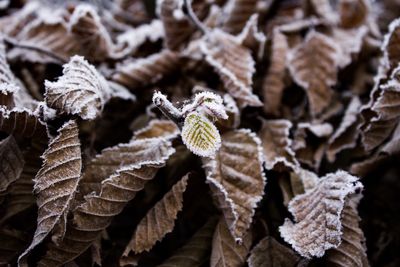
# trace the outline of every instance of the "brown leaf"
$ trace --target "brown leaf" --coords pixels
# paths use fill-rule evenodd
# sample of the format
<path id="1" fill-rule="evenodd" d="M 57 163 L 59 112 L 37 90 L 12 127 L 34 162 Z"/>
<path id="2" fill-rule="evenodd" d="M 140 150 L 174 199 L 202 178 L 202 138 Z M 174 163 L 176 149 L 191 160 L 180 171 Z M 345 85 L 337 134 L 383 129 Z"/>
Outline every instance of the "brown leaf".
<path id="1" fill-rule="evenodd" d="M 45 84 L 46 90 L 45 99 L 48 106 L 57 110 L 61 114 L 66 114 L 77 115 L 84 119 L 90 120 L 96 118 L 102 110 L 105 103 L 109 97 L 109 92 L 108 85 L 103 77 L 99 74 L 95 68 L 91 65 L 82 57 L 78 56 L 73 56 L 69 62 L 63 66 L 63 75 L 55 82 L 46 81 Z"/>
<path id="2" fill-rule="evenodd" d="M 183 12 L 181 2 L 178 0 L 163 0 L 158 2 L 160 12 L 159 16 L 163 23 L 165 32 L 165 43 L 167 48 L 173 51 L 178 51 L 185 47 L 193 34 L 196 30 L 196 28 L 189 20 Z M 194 0 L 192 4 L 193 11 L 200 20 L 204 19 L 208 11 L 209 4 L 203 0 Z"/>
<path id="3" fill-rule="evenodd" d="M 241 129 L 227 133 L 222 136 L 222 142 L 220 150 L 218 151 L 215 159 L 206 161 L 205 168 L 207 172 L 207 180 L 218 206 L 222 210 L 227 224 L 236 241 L 241 241 L 246 232 L 249 228 L 252 221 L 255 210 L 264 193 L 264 189 L 266 182 L 263 170 L 263 160 L 261 142 L 255 135 L 248 130 Z"/>
<path id="4" fill-rule="evenodd" d="M 80 142 L 78 136 L 78 127 L 75 121 L 71 120 L 58 129 L 58 136 L 50 142 L 48 148 L 43 155 L 43 163 L 42 167 L 38 172 L 35 178 L 34 190 L 37 195 L 38 215 L 37 226 L 32 243 L 20 256 L 18 261 L 20 266 L 27 266 L 27 257 L 32 250 L 48 236 L 50 232 L 54 232 L 52 238 L 57 242 L 63 238 L 65 231 L 67 216 L 71 203 L 77 189 L 79 180 L 81 176 L 81 170 L 82 166 Z"/>
<path id="5" fill-rule="evenodd" d="M 10 134 L 10 136 L 0 142 L 0 170 L 1 168 L 0 175 L 0 196 L 8 192 L 9 186 L 19 178 L 22 172 L 25 162 L 22 154 L 14 138 Z"/>
<path id="6" fill-rule="evenodd" d="M 334 11 L 329 0 L 307 0 L 306 3 L 309 7 L 311 9 L 311 13 L 313 13 L 319 17 L 323 18 L 324 19 L 328 22 L 332 24 L 336 23 L 338 19 L 337 15 Z"/>
<path id="7" fill-rule="evenodd" d="M 224 9 L 222 14 L 223 22 L 222 30 L 229 33 L 233 34 L 237 34 L 241 32 L 241 31 L 245 26 L 247 22 L 254 13 L 256 13 L 257 0 L 229 0 Z"/>
<path id="8" fill-rule="evenodd" d="M 337 154 L 345 149 L 347 149 L 355 147 L 359 133 L 358 128 L 361 122 L 359 115 L 361 103 L 358 97 L 354 97 L 349 104 L 341 122 L 339 126 L 335 132 L 330 138 L 328 142 L 329 144 L 326 154 L 329 161 L 333 162 L 335 159 Z"/>
<path id="9" fill-rule="evenodd" d="M 260 241 L 251 251 L 251 253 L 247 261 L 250 267 L 275 267 L 279 266 L 292 267 L 298 266 L 298 264 L 302 258 L 289 248 L 281 244 L 272 237 L 268 236 Z"/>
<path id="10" fill-rule="evenodd" d="M 295 157 L 295 154 L 291 147 L 292 141 L 289 136 L 292 125 L 290 121 L 281 119 L 283 120 L 262 120 L 262 128 L 259 135 L 262 141 L 266 169 L 271 170 L 275 168 L 280 168 L 276 165 L 282 165 L 285 167 L 294 169 L 298 164 L 298 163 Z"/>
<path id="11" fill-rule="evenodd" d="M 247 232 L 244 236 L 241 244 L 238 244 L 232 236 L 226 223 L 224 219 L 221 219 L 218 224 L 214 233 L 212 245 L 212 251 L 210 263 L 210 267 L 240 267 L 244 265 L 246 261 L 247 256 L 249 252 L 252 241 L 252 236 L 251 232 Z"/>
<path id="12" fill-rule="evenodd" d="M 326 258 L 329 266 L 356 267 L 368 267 L 369 265 L 366 253 L 365 237 L 359 225 L 361 219 L 358 215 L 357 208 L 358 204 L 358 200 L 354 199 L 357 197 L 348 197 L 346 200 L 341 219 L 343 227 L 342 232 L 342 242 L 337 248 L 327 251 Z"/>
<path id="13" fill-rule="evenodd" d="M 400 54 L 398 48 L 398 47 L 400 40 L 400 19 L 396 19 L 390 23 L 388 33 L 385 35 L 383 44 L 382 45 L 382 50 L 384 53 L 384 62 L 387 66 L 389 69 L 393 69 L 397 67 L 399 62 L 400 62 Z"/>
<path id="14" fill-rule="evenodd" d="M 370 10 L 370 4 L 368 0 L 342 0 L 339 2 L 340 16 L 340 23 L 341 27 L 346 28 L 351 28 L 358 27 L 363 24 L 367 20 Z"/>
<path id="15" fill-rule="evenodd" d="M 102 61 L 111 56 L 114 48 L 111 38 L 108 32 L 101 22 L 100 18 L 96 11 L 92 6 L 85 4 L 81 4 L 76 6 L 69 20 L 68 27 L 69 32 L 80 46 L 79 54 L 92 61 Z"/>
<path id="16" fill-rule="evenodd" d="M 14 262 L 15 258 L 21 253 L 29 241 L 27 235 L 20 231 L 13 229 L 5 228 L 0 229 L 0 266 L 11 266 Z"/>
<path id="17" fill-rule="evenodd" d="M 162 240 L 165 236 L 173 230 L 178 213 L 183 209 L 183 194 L 186 189 L 189 175 L 187 174 L 171 188 L 169 192 L 147 212 L 146 216 L 140 221 L 129 243 L 126 247 L 121 258 L 121 262 L 131 254 L 139 254 L 146 251 L 149 251 L 157 242 Z"/>
<path id="18" fill-rule="evenodd" d="M 211 251 L 211 247 L 213 235 L 217 221 L 215 218 L 211 218 L 207 223 L 196 232 L 184 246 L 179 249 L 170 257 L 166 260 L 160 265 L 157 267 L 198 267 L 203 266 L 206 261 Z"/>
<path id="19" fill-rule="evenodd" d="M 273 31 L 270 63 L 262 86 L 262 90 L 264 99 L 264 110 L 266 113 L 279 114 L 279 110 L 285 86 L 284 80 L 286 72 L 286 56 L 289 49 L 287 40 L 284 34 L 282 34 L 278 29 Z"/>
<path id="20" fill-rule="evenodd" d="M 362 184 L 358 182 L 358 178 L 354 177 L 343 171 L 329 174 L 319 180 L 319 182 L 314 188 L 307 191 L 303 194 L 296 196 L 289 204 L 289 210 L 295 219 L 295 224 L 290 219 L 286 219 L 283 225 L 279 228 L 282 238 L 287 242 L 302 256 L 306 258 L 318 257 L 322 257 L 328 249 L 338 247 L 341 242 L 342 230 L 341 216 L 345 201 L 347 196 L 362 188 Z"/>
<path id="21" fill-rule="evenodd" d="M 169 120 L 163 120 L 153 119 L 155 120 L 151 120 L 147 126 L 135 132 L 134 133 L 133 139 L 159 138 L 165 138 L 170 140 L 176 138 L 180 133 L 180 131 L 176 124 Z"/>
<path id="22" fill-rule="evenodd" d="M 159 81 L 163 78 L 169 75 L 175 71 L 179 65 L 179 58 L 177 54 L 168 50 L 162 50 L 161 52 L 152 55 L 146 58 L 137 59 L 132 61 L 127 62 L 117 65 L 115 72 L 112 76 L 112 80 L 121 84 L 131 89 L 131 90 L 138 89 L 145 86 L 151 85 Z"/>
<path id="23" fill-rule="evenodd" d="M 258 29 L 258 14 L 253 14 L 249 19 L 243 29 L 237 37 L 239 43 L 251 50 L 257 57 L 259 60 L 263 58 L 265 47 L 266 42 L 266 38 L 265 34 Z"/>
<path id="24" fill-rule="evenodd" d="M 6 54 L 5 46 L 3 41 L 0 37 L 0 105 L 6 106 L 8 108 L 12 108 L 15 106 L 14 99 L 13 100 L 14 95 L 19 89 L 16 83 L 16 79 L 10 68 L 10 67 L 7 61 Z"/>
<path id="25" fill-rule="evenodd" d="M 338 51 L 340 51 L 334 40 L 322 34 L 315 31 L 311 31 L 307 35 L 304 42 L 293 49 L 288 55 L 288 67 L 295 82 L 305 89 L 309 100 L 310 109 L 312 114 L 316 115 L 320 113 L 330 104 L 333 93 L 331 86 L 335 85 L 337 80 Z"/>
<path id="26" fill-rule="evenodd" d="M 146 183 L 152 179 L 174 151 L 169 141 L 154 138 L 135 141 L 119 148 L 123 151 L 129 146 L 133 153 L 127 155 L 132 164 L 119 161 L 117 169 L 106 179 L 102 180 L 100 191 L 86 195 L 84 201 L 72 212 L 73 220 L 67 225 L 67 229 L 63 240 L 57 245 L 54 243 L 48 243 L 48 250 L 37 266 L 58 266 L 72 260 L 84 252 L 98 238 L 101 233 L 111 222 L 115 215 L 119 214 L 123 209 L 127 203 L 135 197 L 137 192 L 141 191 Z M 123 156 L 127 154 L 119 153 L 118 148 L 106 151 L 112 156 Z M 109 163 L 112 165 L 117 163 L 112 161 L 110 162 L 105 159 L 105 164 Z M 146 156 L 140 154 L 147 150 Z M 134 159 L 136 155 L 140 156 L 138 160 Z M 116 155 L 111 154 L 114 150 Z M 110 168 L 104 166 L 107 170 Z"/>
<path id="27" fill-rule="evenodd" d="M 230 94 L 232 96 L 238 100 L 239 106 L 260 106 L 263 104 L 256 95 L 252 91 L 252 77 L 255 71 L 254 62 L 250 50 L 239 44 L 233 36 L 218 30 L 214 30 L 206 41 L 200 43 L 200 49 L 205 56 L 205 60 L 210 64 L 219 75 L 223 83 L 225 88 Z"/>

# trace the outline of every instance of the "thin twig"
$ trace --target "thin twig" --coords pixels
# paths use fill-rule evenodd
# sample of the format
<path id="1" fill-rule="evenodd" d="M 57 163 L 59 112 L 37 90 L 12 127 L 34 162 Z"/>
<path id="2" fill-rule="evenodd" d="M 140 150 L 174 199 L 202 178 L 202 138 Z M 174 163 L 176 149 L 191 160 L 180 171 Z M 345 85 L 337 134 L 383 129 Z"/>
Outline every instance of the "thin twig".
<path id="1" fill-rule="evenodd" d="M 60 62 L 60 63 L 64 63 L 68 62 L 62 57 L 50 51 L 43 48 L 24 43 L 16 40 L 7 36 L 2 36 L 2 38 L 6 44 L 7 44 L 12 47 L 18 48 L 35 51 L 36 52 L 44 54 Z"/>
<path id="2" fill-rule="evenodd" d="M 191 0 L 185 0 L 183 1 L 184 5 L 184 9 L 187 11 L 187 15 L 188 17 L 191 21 L 202 33 L 206 35 L 209 33 L 209 29 L 200 21 L 192 9 Z"/>

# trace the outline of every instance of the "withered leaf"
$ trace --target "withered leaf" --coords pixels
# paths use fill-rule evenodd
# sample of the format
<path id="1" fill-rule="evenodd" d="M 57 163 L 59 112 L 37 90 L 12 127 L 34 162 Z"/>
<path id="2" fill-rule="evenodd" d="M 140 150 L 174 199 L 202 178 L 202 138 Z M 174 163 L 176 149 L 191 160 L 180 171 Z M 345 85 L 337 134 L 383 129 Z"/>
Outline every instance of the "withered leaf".
<path id="1" fill-rule="evenodd" d="M 211 251 L 211 247 L 212 243 L 213 235 L 217 221 L 215 218 L 211 218 L 207 223 L 196 232 L 186 244 L 175 252 L 171 257 L 166 260 L 160 265 L 157 267 L 198 267 L 202 266 L 206 262 Z"/>
<path id="2" fill-rule="evenodd" d="M 326 250 L 337 247 L 341 244 L 342 228 L 341 217 L 346 197 L 354 193 L 362 188 L 362 184 L 358 182 L 358 178 L 354 177 L 343 171 L 329 174 L 319 180 L 318 184 L 312 189 L 303 194 L 297 196 L 291 200 L 288 207 L 294 218 L 295 224 L 290 219 L 286 219 L 284 223 L 279 229 L 282 237 L 287 243 L 291 244 L 295 251 L 305 258 L 320 257 L 324 255 Z"/>
<path id="3" fill-rule="evenodd" d="M 222 29 L 226 32 L 233 34 L 238 34 L 245 26 L 250 17 L 256 12 L 257 0 L 229 0 L 225 7 L 223 11 L 224 13 L 223 17 L 224 19 Z"/>
<path id="4" fill-rule="evenodd" d="M 101 22 L 100 17 L 92 6 L 85 4 L 81 4 L 76 6 L 69 20 L 68 26 L 68 30 L 76 41 L 79 43 L 80 49 L 79 54 L 84 56 L 90 60 L 103 61 L 112 54 L 114 47 L 110 36 Z"/>
<path id="5" fill-rule="evenodd" d="M 313 13 L 318 16 L 326 20 L 330 23 L 332 24 L 336 23 L 338 19 L 337 15 L 334 11 L 329 0 L 307 0 L 306 2 L 310 7 Z"/>
<path id="6" fill-rule="evenodd" d="M 5 47 L 3 40 L 2 41 L 0 37 L 0 104 L 10 108 L 14 107 L 14 98 L 13 100 L 14 95 L 19 89 L 15 81 L 15 77 L 11 70 L 9 65 L 7 61 Z"/>
<path id="7" fill-rule="evenodd" d="M 212 251 L 210 263 L 210 267 L 240 267 L 244 265 L 246 261 L 247 256 L 249 252 L 252 241 L 252 233 L 250 232 L 245 233 L 241 244 L 238 244 L 232 236 L 226 223 L 224 219 L 221 219 L 218 224 L 215 230 L 212 243 Z"/>
<path id="8" fill-rule="evenodd" d="M 384 58 L 385 62 L 383 63 L 387 64 L 390 69 L 396 68 L 400 60 L 400 54 L 397 48 L 399 44 L 400 40 L 400 19 L 396 19 L 390 23 L 388 33 L 385 35 L 382 49 L 384 53 Z"/>
<path id="9" fill-rule="evenodd" d="M 307 35 L 304 42 L 295 47 L 288 55 L 288 67 L 295 82 L 304 88 L 307 94 L 312 114 L 316 115 L 320 113 L 330 104 L 333 93 L 331 86 L 335 85 L 337 80 L 337 70 L 339 49 L 334 40 L 322 34 L 315 31 L 311 31 Z"/>
<path id="10" fill-rule="evenodd" d="M 2 228 L 0 231 L 0 266 L 10 266 L 14 261 L 14 260 L 23 249 L 28 241 L 28 236 L 21 231 L 13 229 L 6 228 Z"/>
<path id="11" fill-rule="evenodd" d="M 358 201 L 356 198 L 357 196 L 349 197 L 346 200 L 341 219 L 343 227 L 342 232 L 342 242 L 337 248 L 327 251 L 327 261 L 334 266 L 353 267 L 368 267 L 369 265 L 366 253 L 365 238 L 363 233 L 359 225 L 361 219 L 358 215 L 357 209 Z"/>
<path id="12" fill-rule="evenodd" d="M 289 49 L 287 40 L 284 34 L 283 34 L 278 30 L 274 30 L 272 38 L 272 42 L 270 62 L 262 87 L 262 89 L 264 100 L 264 111 L 268 113 L 278 114 L 281 103 L 283 92 L 285 85 L 284 80 L 286 72 L 286 56 Z"/>
<path id="13" fill-rule="evenodd" d="M 254 62 L 250 50 L 237 43 L 237 39 L 230 35 L 220 30 L 213 30 L 207 40 L 200 43 L 200 49 L 205 56 L 205 60 L 212 66 L 219 75 L 223 83 L 225 88 L 233 97 L 237 99 L 239 106 L 261 106 L 262 104 L 258 97 L 252 91 L 252 77 L 255 71 Z"/>
<path id="14" fill-rule="evenodd" d="M 177 137 L 180 133 L 179 129 L 176 125 L 176 124 L 169 120 L 163 120 L 153 119 L 155 120 L 151 120 L 147 126 L 135 132 L 133 138 L 137 139 L 156 138 L 160 138 L 173 139 Z"/>
<path id="15" fill-rule="evenodd" d="M 10 136 L 0 142 L 0 169 L 1 167 L 0 174 L 0 195 L 5 194 L 11 184 L 20 178 L 25 162 L 22 154 L 15 140 L 12 136 Z"/>
<path id="16" fill-rule="evenodd" d="M 73 221 L 68 224 L 64 238 L 57 246 L 54 242 L 48 244 L 48 249 L 46 253 L 39 263 L 39 266 L 58 266 L 72 260 L 84 252 L 98 238 L 101 233 L 111 222 L 114 216 L 120 213 L 127 203 L 135 197 L 137 192 L 142 190 L 145 184 L 153 178 L 169 157 L 174 151 L 169 141 L 158 139 L 132 141 L 129 145 L 132 151 L 137 151 L 138 156 L 147 147 L 148 152 L 145 157 L 139 157 L 139 160 L 135 160 L 135 153 L 131 154 L 128 161 L 135 162 L 123 164 L 119 162 L 117 169 L 106 179 L 101 181 L 100 190 L 91 194 L 86 195 L 84 201 L 72 211 L 73 217 Z M 105 164 L 109 163 L 106 159 Z M 120 156 L 117 150 L 116 154 Z"/>
<path id="17" fill-rule="evenodd" d="M 63 238 L 65 231 L 67 216 L 70 206 L 78 187 L 82 166 L 80 142 L 78 136 L 78 127 L 75 121 L 71 120 L 58 129 L 58 136 L 50 142 L 48 148 L 43 155 L 43 163 L 42 167 L 38 172 L 35 178 L 34 190 L 37 195 L 38 215 L 37 226 L 32 243 L 19 258 L 19 266 L 27 266 L 27 256 L 35 247 L 43 241 L 46 236 L 53 232 L 52 238 L 57 242 Z"/>
<path id="18" fill-rule="evenodd" d="M 149 85 L 153 84 L 159 81 L 163 78 L 174 72 L 179 64 L 179 56 L 175 53 L 169 50 L 162 50 L 161 52 L 152 55 L 146 58 L 142 58 L 131 61 L 128 61 L 117 65 L 115 72 L 112 76 L 112 80 L 132 89 L 137 89 Z"/>
<path id="19" fill-rule="evenodd" d="M 178 213 L 182 210 L 183 204 L 183 194 L 185 191 L 187 186 L 189 175 L 187 174 L 171 188 L 169 192 L 147 212 L 146 216 L 140 221 L 131 239 L 125 249 L 121 258 L 121 262 L 132 253 L 135 254 L 139 254 L 145 251 L 149 251 L 157 242 L 162 240 L 165 236 L 173 230 Z"/>
<path id="20" fill-rule="evenodd" d="M 266 184 L 266 180 L 263 170 L 263 160 L 261 142 L 257 136 L 248 130 L 241 129 L 227 133 L 222 136 L 222 142 L 221 147 L 215 158 L 205 161 L 205 168 L 207 172 L 207 180 L 218 206 L 222 211 L 231 234 L 236 241 L 241 241 L 249 228 L 252 221 L 255 210 L 264 193 L 264 188 Z"/>
<path id="21" fill-rule="evenodd" d="M 281 244 L 272 237 L 268 236 L 260 241 L 251 251 L 251 253 L 247 261 L 248 261 L 249 267 L 276 267 L 278 266 L 293 267 L 297 266 L 301 259 L 302 258 L 289 248 Z"/>
<path id="22" fill-rule="evenodd" d="M 370 10 L 370 4 L 368 0 L 339 0 L 340 18 L 340 25 L 344 28 L 353 28 L 358 27 L 367 21 Z"/>
<path id="23" fill-rule="evenodd" d="M 282 164 L 286 167 L 291 168 L 295 168 L 298 164 L 298 163 L 295 157 L 295 154 L 291 147 L 292 141 L 289 136 L 289 132 L 292 125 L 290 121 L 286 120 L 262 120 L 263 125 L 259 135 L 261 139 L 263 148 L 263 152 L 265 160 L 265 165 L 267 169 L 271 170 L 275 168 L 278 164 Z"/>
<path id="24" fill-rule="evenodd" d="M 249 19 L 243 29 L 237 37 L 239 43 L 248 48 L 256 55 L 258 59 L 262 59 L 263 58 L 266 41 L 266 37 L 263 32 L 259 31 L 258 26 L 258 18 L 259 18 L 258 14 L 253 14 Z"/>
<path id="25" fill-rule="evenodd" d="M 99 74 L 95 68 L 91 65 L 82 57 L 74 55 L 68 63 L 63 66 L 63 75 L 55 82 L 46 81 L 45 84 L 46 90 L 45 99 L 48 106 L 57 110 L 61 114 L 66 114 L 77 115 L 84 119 L 90 120 L 96 118 L 102 110 L 105 103 L 109 97 L 109 91 L 108 86 L 104 78 Z"/>

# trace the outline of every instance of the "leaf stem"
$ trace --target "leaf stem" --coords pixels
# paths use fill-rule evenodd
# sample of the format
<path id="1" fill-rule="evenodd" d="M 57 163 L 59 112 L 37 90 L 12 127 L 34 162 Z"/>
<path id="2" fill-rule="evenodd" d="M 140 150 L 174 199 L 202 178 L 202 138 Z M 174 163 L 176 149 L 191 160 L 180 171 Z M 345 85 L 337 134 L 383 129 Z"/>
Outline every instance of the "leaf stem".
<path id="1" fill-rule="evenodd" d="M 153 102 L 155 106 L 159 108 L 164 115 L 172 121 L 180 128 L 182 128 L 184 118 L 182 114 L 166 97 L 166 96 L 159 92 L 155 92 L 153 96 Z"/>

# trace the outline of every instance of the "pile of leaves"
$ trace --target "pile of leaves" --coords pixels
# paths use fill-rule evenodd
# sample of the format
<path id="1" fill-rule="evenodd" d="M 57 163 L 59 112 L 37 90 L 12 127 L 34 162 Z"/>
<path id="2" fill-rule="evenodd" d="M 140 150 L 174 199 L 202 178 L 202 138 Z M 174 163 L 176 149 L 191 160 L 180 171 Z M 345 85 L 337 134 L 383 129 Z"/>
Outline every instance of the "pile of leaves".
<path id="1" fill-rule="evenodd" d="M 400 149 L 400 19 L 399 1 L 341 0 L 170 0 L 55 1 L 1 0 L 0 8 L 0 266 L 126 266 L 198 267 L 338 266 L 400 266 L 400 208 L 397 193 L 400 188 L 398 160 Z"/>

